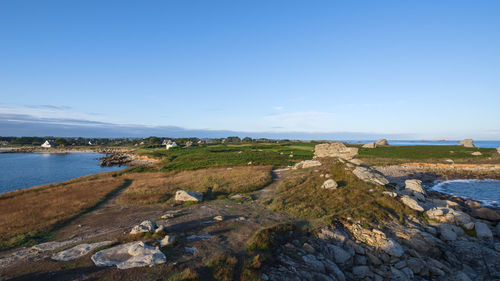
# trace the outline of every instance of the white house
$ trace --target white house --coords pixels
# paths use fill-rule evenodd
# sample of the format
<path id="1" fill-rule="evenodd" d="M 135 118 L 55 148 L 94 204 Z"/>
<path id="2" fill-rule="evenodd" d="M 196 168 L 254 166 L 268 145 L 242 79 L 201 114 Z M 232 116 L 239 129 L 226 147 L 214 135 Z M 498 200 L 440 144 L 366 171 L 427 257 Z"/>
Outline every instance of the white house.
<path id="1" fill-rule="evenodd" d="M 56 145 L 56 143 L 55 142 L 50 140 L 46 140 L 41 146 L 41 147 L 48 148 L 55 147 Z"/>
<path id="2" fill-rule="evenodd" d="M 163 145 L 165 145 L 167 150 L 171 148 L 176 147 L 177 145 L 176 143 L 170 140 L 164 140 L 162 144 Z"/>
<path id="3" fill-rule="evenodd" d="M 89 146 L 95 145 L 95 142 L 92 141 L 88 141 L 88 145 L 91 145 Z"/>

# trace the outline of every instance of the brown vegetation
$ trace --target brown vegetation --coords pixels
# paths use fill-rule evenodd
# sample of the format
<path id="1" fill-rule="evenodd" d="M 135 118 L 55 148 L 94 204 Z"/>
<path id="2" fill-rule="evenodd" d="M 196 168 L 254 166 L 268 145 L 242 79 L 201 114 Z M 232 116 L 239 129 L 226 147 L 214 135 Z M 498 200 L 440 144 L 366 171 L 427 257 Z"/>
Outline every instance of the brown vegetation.
<path id="1" fill-rule="evenodd" d="M 131 186 L 126 189 L 124 193 L 120 196 L 119 201 L 123 203 L 148 204 L 166 202 L 174 196 L 176 191 L 180 189 L 190 191 L 202 192 L 210 196 L 224 195 L 228 194 L 249 192 L 257 190 L 267 185 L 272 181 L 271 170 L 271 166 L 247 166 L 245 167 L 221 168 L 214 168 L 202 169 L 191 171 L 179 171 L 164 173 L 160 172 L 127 174 L 127 177 L 133 180 Z"/>
<path id="2" fill-rule="evenodd" d="M 104 199 L 111 192 L 124 185 L 126 180 L 122 178 L 114 178 L 107 175 L 91 176 L 81 178 L 63 183 L 49 185 L 7 193 L 0 196 L 0 249 L 9 247 L 24 243 L 45 232 L 50 230 L 57 224 L 59 224 L 93 207 Z"/>

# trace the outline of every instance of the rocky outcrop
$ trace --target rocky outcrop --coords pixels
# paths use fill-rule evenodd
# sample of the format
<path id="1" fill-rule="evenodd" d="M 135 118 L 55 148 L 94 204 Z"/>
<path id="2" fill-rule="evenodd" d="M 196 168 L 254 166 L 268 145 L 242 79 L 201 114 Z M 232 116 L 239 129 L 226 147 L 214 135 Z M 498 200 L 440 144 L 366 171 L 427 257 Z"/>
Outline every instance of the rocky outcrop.
<path id="1" fill-rule="evenodd" d="M 113 152 L 115 153 L 107 153 L 104 157 L 100 158 L 100 166 L 119 166 L 126 165 L 131 163 L 133 159 L 125 153 L 117 152 Z"/>
<path id="2" fill-rule="evenodd" d="M 459 226 L 463 226 L 468 229 L 472 229 L 474 225 L 470 216 L 463 212 L 449 208 L 443 207 L 436 207 L 424 212 L 431 219 L 442 223 L 446 223 L 453 224 Z"/>
<path id="3" fill-rule="evenodd" d="M 401 202 L 410 208 L 416 211 L 423 212 L 424 210 L 424 209 L 417 201 L 406 195 L 405 195 L 400 198 Z"/>
<path id="4" fill-rule="evenodd" d="M 376 143 L 374 142 L 370 142 L 372 143 L 367 143 L 362 146 L 362 148 L 376 148 Z"/>
<path id="5" fill-rule="evenodd" d="M 310 168 L 315 167 L 321 166 L 323 164 L 319 161 L 315 160 L 304 160 L 294 165 L 292 169 Z"/>
<path id="6" fill-rule="evenodd" d="M 375 229 L 371 230 L 363 228 L 358 224 L 346 224 L 345 226 L 349 229 L 356 239 L 362 242 L 379 249 L 393 257 L 401 257 L 404 253 L 404 251 L 400 244 L 391 238 L 388 238 L 385 233 L 379 230 Z"/>
<path id="7" fill-rule="evenodd" d="M 51 257 L 53 260 L 60 261 L 68 261 L 76 259 L 81 257 L 87 254 L 96 248 L 105 246 L 109 245 L 113 243 L 113 241 L 102 241 L 104 242 L 100 242 L 89 244 L 84 243 L 63 251 L 59 252 L 55 254 Z"/>
<path id="8" fill-rule="evenodd" d="M 385 146 L 389 145 L 387 140 L 385 139 L 380 139 L 378 140 L 377 140 L 375 144 L 377 145 L 375 146 Z"/>
<path id="9" fill-rule="evenodd" d="M 182 190 L 178 190 L 175 195 L 175 199 L 176 201 L 189 202 L 199 202 L 203 201 L 203 194 L 199 192 L 190 192 Z"/>
<path id="10" fill-rule="evenodd" d="M 461 141 L 460 144 L 461 145 L 465 147 L 472 148 L 476 146 L 473 144 L 473 140 L 471 139 L 465 139 Z"/>
<path id="11" fill-rule="evenodd" d="M 137 267 L 152 266 L 166 262 L 166 256 L 156 247 L 150 246 L 141 241 L 138 241 L 116 246 L 108 249 L 102 250 L 93 255 L 91 258 L 95 265 L 100 267 L 109 266 L 115 266 L 121 269 L 125 269 Z"/>
<path id="12" fill-rule="evenodd" d="M 349 160 L 355 157 L 358 153 L 358 148 L 354 147 L 346 147 L 343 143 L 337 142 L 333 142 L 331 143 L 319 144 L 315 146 L 315 150 L 314 154 L 316 158 L 331 157 L 335 157 L 343 159 Z"/>
<path id="13" fill-rule="evenodd" d="M 481 152 L 477 151 L 476 152 L 472 152 L 471 155 L 476 156 L 480 156 L 483 154 Z"/>
<path id="14" fill-rule="evenodd" d="M 370 182 L 381 185 L 385 185 L 389 183 L 389 182 L 384 176 L 384 175 L 377 171 L 368 167 L 364 166 L 357 166 L 353 171 L 354 175 L 355 175 L 360 179 L 367 182 Z"/>
<path id="15" fill-rule="evenodd" d="M 160 239 L 160 246 L 163 247 L 167 247 L 173 245 L 175 242 L 175 237 L 170 235 L 166 235 L 161 241 Z"/>
<path id="16" fill-rule="evenodd" d="M 422 186 L 422 181 L 417 179 L 409 179 L 405 181 L 405 189 L 414 192 L 420 193 L 425 195 L 425 191 Z"/>
<path id="17" fill-rule="evenodd" d="M 330 179 L 326 180 L 322 185 L 321 188 L 324 189 L 337 189 L 338 184 L 337 183 L 336 181 L 332 179 Z"/>

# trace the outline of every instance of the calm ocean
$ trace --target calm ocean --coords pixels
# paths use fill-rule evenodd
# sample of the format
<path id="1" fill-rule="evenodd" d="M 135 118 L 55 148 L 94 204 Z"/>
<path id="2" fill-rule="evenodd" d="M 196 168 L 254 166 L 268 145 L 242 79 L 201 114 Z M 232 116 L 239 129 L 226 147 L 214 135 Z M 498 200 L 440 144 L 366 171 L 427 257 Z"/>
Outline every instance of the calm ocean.
<path id="1" fill-rule="evenodd" d="M 0 153 L 0 193 L 3 193 L 19 189 L 40 185 L 60 182 L 86 175 L 122 169 L 125 167 L 100 167 L 98 158 L 103 156 L 100 154 L 78 153 L 58 154 L 24 153 Z"/>

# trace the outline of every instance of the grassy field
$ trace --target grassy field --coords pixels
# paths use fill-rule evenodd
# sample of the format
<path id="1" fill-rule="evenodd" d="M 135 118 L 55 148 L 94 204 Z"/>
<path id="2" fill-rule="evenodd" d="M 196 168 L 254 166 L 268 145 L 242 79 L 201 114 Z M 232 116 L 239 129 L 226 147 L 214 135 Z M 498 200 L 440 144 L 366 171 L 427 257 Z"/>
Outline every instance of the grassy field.
<path id="1" fill-rule="evenodd" d="M 457 163 L 500 163 L 500 154 L 497 153 L 496 149 L 488 148 L 468 148 L 460 146 L 450 146 L 441 145 L 437 146 L 396 146 L 378 147 L 374 149 L 363 148 L 360 147 L 358 158 L 365 160 L 366 163 L 370 164 L 401 163 L 414 161 L 431 162 L 442 162 L 446 163 L 446 159 L 450 159 Z M 471 155 L 471 153 L 480 151 L 483 155 L 477 156 Z"/>
<path id="2" fill-rule="evenodd" d="M 252 165 L 264 165 L 283 166 L 292 165 L 298 161 L 312 158 L 315 143 L 297 143 L 285 144 L 270 143 L 266 144 L 246 144 L 208 145 L 196 147 L 182 148 L 178 148 L 167 150 L 163 148 L 153 149 L 142 149 L 137 151 L 137 154 L 162 159 L 160 166 L 160 171 L 191 170 L 212 167 L 243 166 L 252 161 Z"/>
<path id="3" fill-rule="evenodd" d="M 387 219 L 401 220 L 414 212 L 395 199 L 382 194 L 385 188 L 361 181 L 349 171 L 345 170 L 343 165 L 337 162 L 330 165 L 323 165 L 321 171 L 317 172 L 313 170 L 303 172 L 299 172 L 294 176 L 281 182 L 276 197 L 270 203 L 269 207 L 274 211 L 288 213 L 306 219 L 326 218 L 337 219 L 351 218 L 356 220 L 360 220 L 368 224 L 381 224 Z M 336 190 L 324 190 L 320 188 L 325 179 L 324 177 L 319 177 L 321 173 L 325 174 L 328 173 L 339 185 Z"/>
<path id="4" fill-rule="evenodd" d="M 27 189 L 0 195 L 0 250 L 19 245 L 33 242 L 42 235 L 46 234 L 54 228 L 77 215 L 90 209 L 106 198 L 110 193 L 126 186 L 129 182 L 123 178 L 114 178 L 108 175 L 102 175 L 98 176 L 89 176 L 63 183 L 50 185 L 38 188 Z"/>
<path id="5" fill-rule="evenodd" d="M 174 197 L 176 190 L 182 189 L 189 191 L 203 192 L 205 196 L 215 198 L 221 195 L 226 195 L 236 193 L 245 193 L 257 190 L 267 185 L 272 181 L 271 170 L 271 166 L 240 166 L 242 167 L 224 168 L 216 168 L 200 169 L 193 171 L 183 171 L 147 173 L 138 173 L 128 174 L 127 177 L 131 179 L 133 183 L 119 196 L 119 201 L 123 203 L 145 204 L 160 203 L 166 202 Z"/>

